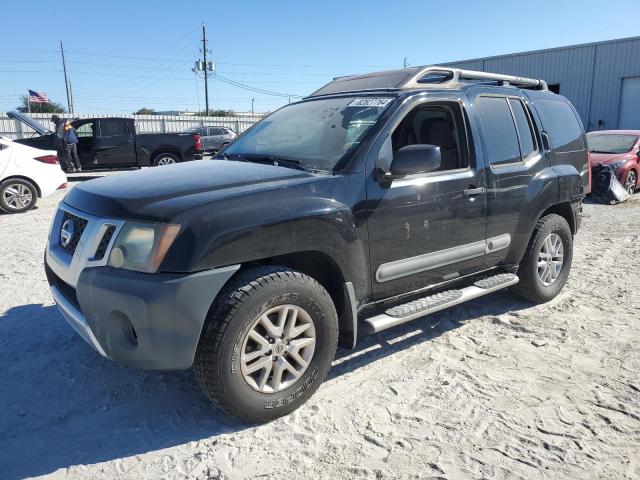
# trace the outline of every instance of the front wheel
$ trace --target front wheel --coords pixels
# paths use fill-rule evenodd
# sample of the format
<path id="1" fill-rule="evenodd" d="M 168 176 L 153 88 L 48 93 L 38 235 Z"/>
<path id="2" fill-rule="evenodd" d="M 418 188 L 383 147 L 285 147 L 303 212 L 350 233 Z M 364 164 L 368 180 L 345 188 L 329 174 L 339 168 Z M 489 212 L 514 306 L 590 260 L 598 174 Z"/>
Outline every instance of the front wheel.
<path id="1" fill-rule="evenodd" d="M 38 196 L 35 186 L 30 182 L 25 179 L 8 179 L 0 184 L 0 208 L 8 213 L 21 213 L 26 211 L 35 207 Z"/>
<path id="2" fill-rule="evenodd" d="M 336 350 L 338 334 L 338 323 L 335 307 L 327 291 L 314 279 L 304 274 L 282 267 L 262 267 L 248 270 L 238 275 L 220 294 L 211 309 L 200 340 L 194 364 L 196 379 L 206 395 L 226 412 L 246 422 L 266 422 L 290 413 L 308 400 L 326 377 Z"/>
<path id="3" fill-rule="evenodd" d="M 631 195 L 635 192 L 636 188 L 637 179 L 636 172 L 633 170 L 629 170 L 625 183 L 625 190 Z"/>
<path id="4" fill-rule="evenodd" d="M 540 219 L 537 223 L 524 256 L 520 263 L 518 274 L 521 281 L 510 289 L 518 297 L 533 303 L 544 303 L 556 297 L 565 285 L 571 268 L 573 249 L 573 236 L 566 220 L 558 214 L 550 214 Z"/>

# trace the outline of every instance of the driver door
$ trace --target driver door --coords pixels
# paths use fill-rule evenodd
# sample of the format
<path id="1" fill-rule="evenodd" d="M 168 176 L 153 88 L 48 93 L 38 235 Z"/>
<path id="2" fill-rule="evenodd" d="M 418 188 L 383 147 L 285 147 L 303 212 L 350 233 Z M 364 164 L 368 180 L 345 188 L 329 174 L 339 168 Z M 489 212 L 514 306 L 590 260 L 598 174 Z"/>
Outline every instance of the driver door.
<path id="1" fill-rule="evenodd" d="M 447 281 L 481 269 L 485 253 L 486 197 L 484 178 L 471 149 L 464 112 L 465 103 L 453 98 L 449 101 L 433 101 L 416 100 L 408 105 L 383 133 L 387 135 L 376 161 L 389 164 L 374 170 L 367 183 L 368 202 L 371 206 L 368 222 L 373 299 L 381 299 Z M 432 172 L 391 179 L 382 172 L 387 171 L 394 153 L 404 146 L 413 144 L 429 144 L 440 146 L 442 159 L 440 168 Z"/>

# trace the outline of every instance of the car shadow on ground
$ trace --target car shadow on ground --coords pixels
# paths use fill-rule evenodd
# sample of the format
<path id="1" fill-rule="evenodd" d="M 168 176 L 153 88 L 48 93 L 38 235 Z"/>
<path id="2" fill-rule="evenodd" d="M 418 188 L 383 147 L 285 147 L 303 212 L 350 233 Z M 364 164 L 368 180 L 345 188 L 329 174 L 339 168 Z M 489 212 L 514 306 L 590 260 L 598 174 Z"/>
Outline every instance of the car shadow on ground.
<path id="1" fill-rule="evenodd" d="M 88 175 L 83 175 L 71 173 L 67 173 L 67 181 L 70 182 L 81 182 L 95 179 L 100 178 L 101 178 L 105 175 L 94 174 Z"/>
<path id="2" fill-rule="evenodd" d="M 101 357 L 73 332 L 54 307 L 32 304 L 11 308 L 0 316 L 0 382 L 3 386 L 0 395 L 0 460 L 5 480 L 46 474 L 75 465 L 93 464 L 125 458 L 119 468 L 126 470 L 126 462 L 137 463 L 136 455 L 228 433 L 238 432 L 248 427 L 213 407 L 199 389 L 190 372 L 151 372 L 123 367 Z M 361 335 L 356 350 L 339 349 L 329 379 L 334 380 L 365 365 L 417 345 L 429 349 L 429 341 L 480 315 L 497 315 L 529 306 L 503 293 L 479 299 L 454 309 L 371 336 Z"/>

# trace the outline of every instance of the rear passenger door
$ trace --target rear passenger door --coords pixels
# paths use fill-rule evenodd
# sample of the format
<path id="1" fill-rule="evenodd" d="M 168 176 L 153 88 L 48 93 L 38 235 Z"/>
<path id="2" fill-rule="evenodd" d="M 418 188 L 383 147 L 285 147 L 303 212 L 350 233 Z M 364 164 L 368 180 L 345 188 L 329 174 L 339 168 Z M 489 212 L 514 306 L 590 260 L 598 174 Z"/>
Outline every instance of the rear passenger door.
<path id="1" fill-rule="evenodd" d="M 549 165 L 549 161 L 543 154 L 540 135 L 529 100 L 517 90 L 512 88 L 484 87 L 476 87 L 467 92 L 474 106 L 475 115 L 473 120 L 477 122 L 479 128 L 484 158 L 487 192 L 487 215 L 486 236 L 490 240 L 485 258 L 485 267 L 490 267 L 500 264 L 518 263 L 520 249 L 528 243 L 533 212 L 529 211 L 532 206 L 532 198 L 536 199 L 541 193 L 537 188 L 547 188 L 545 182 L 533 182 L 533 178 L 542 173 Z"/>
<path id="2" fill-rule="evenodd" d="M 99 130 L 95 138 L 95 152 L 98 165 L 112 166 L 136 164 L 135 144 L 134 140 L 135 132 L 132 120 L 113 118 L 111 119 L 98 119 Z"/>

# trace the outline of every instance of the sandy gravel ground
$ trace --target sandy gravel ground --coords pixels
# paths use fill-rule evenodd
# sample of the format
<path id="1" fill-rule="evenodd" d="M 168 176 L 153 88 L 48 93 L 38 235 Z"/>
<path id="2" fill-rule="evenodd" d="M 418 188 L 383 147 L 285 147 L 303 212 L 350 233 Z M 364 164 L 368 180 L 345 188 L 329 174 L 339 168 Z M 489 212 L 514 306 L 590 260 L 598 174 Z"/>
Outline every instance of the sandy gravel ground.
<path id="1" fill-rule="evenodd" d="M 21 216 L 0 216 L 0 479 L 31 477 L 112 479 L 369 478 L 526 479 L 640 478 L 640 200 L 640 194 L 618 206 L 587 205 L 583 228 L 577 237 L 574 264 L 568 285 L 559 297 L 547 305 L 532 307 L 501 293 L 372 337 L 363 337 L 356 352 L 340 350 L 330 377 L 307 405 L 287 417 L 259 427 L 246 427 L 214 410 L 197 388 L 190 372 L 160 373 L 128 369 L 101 358 L 72 331 L 52 305 L 42 267 L 42 256 L 50 219 L 62 194 L 41 202 L 38 209 Z"/>

